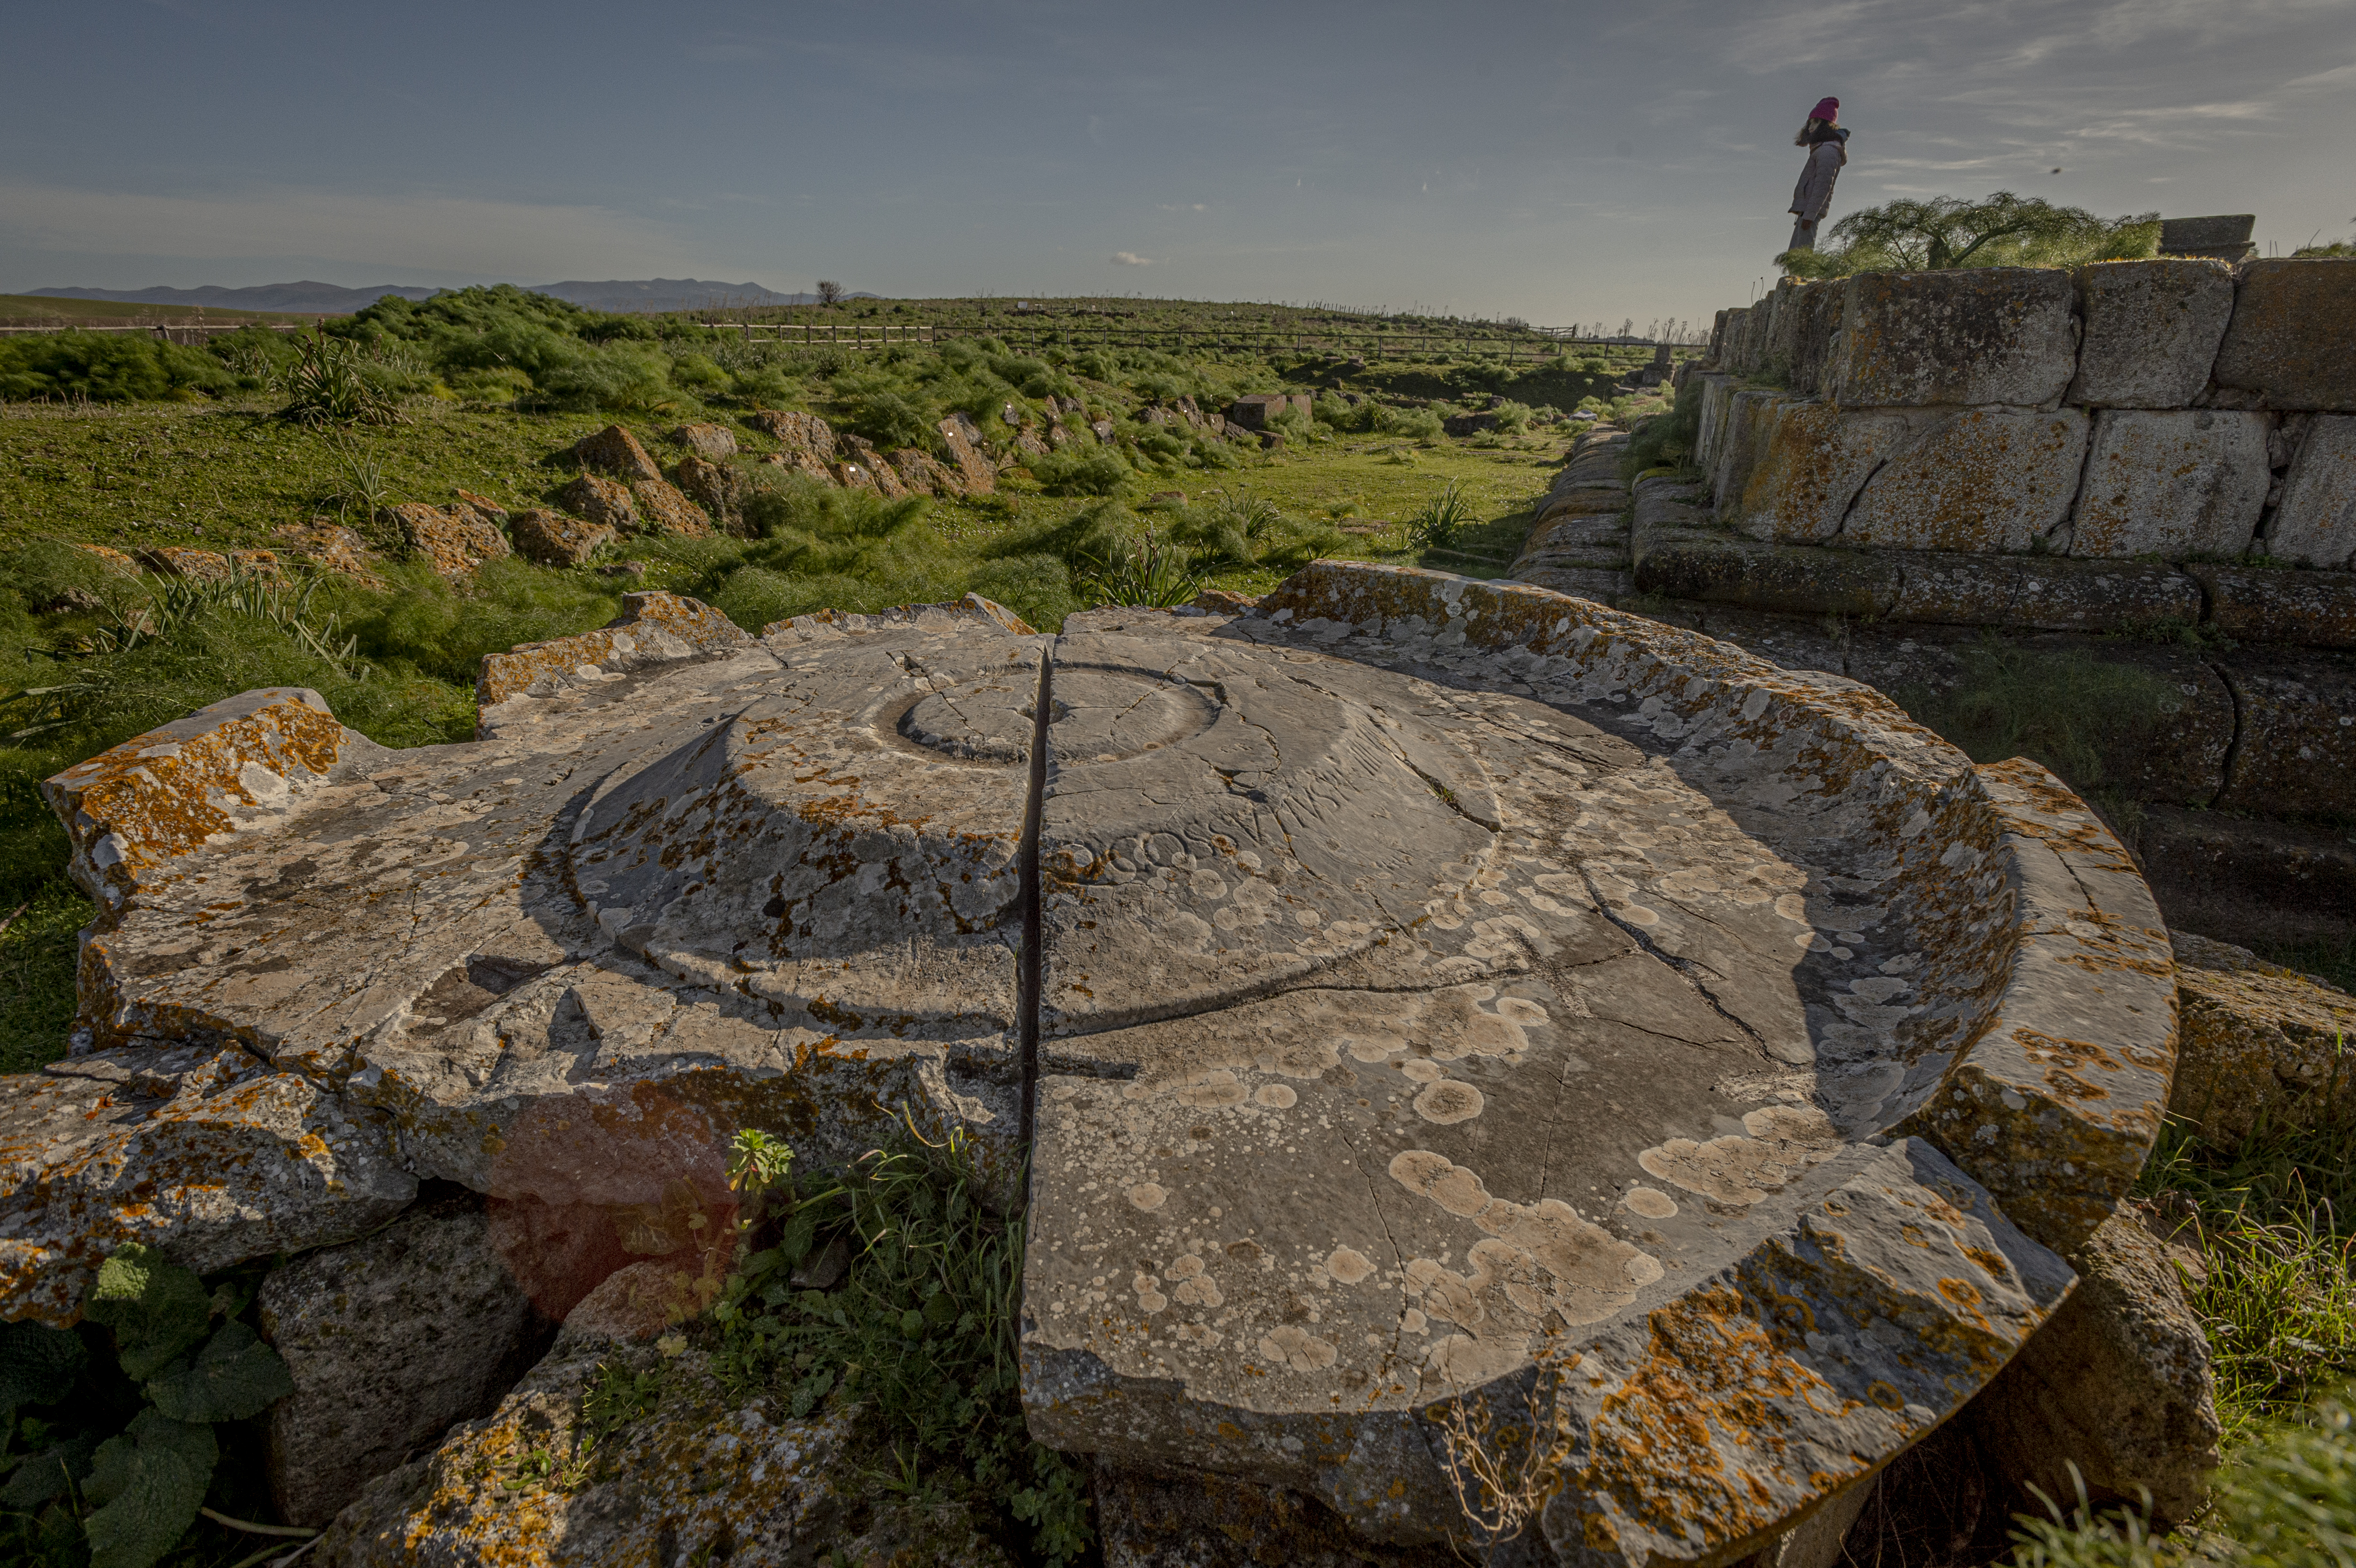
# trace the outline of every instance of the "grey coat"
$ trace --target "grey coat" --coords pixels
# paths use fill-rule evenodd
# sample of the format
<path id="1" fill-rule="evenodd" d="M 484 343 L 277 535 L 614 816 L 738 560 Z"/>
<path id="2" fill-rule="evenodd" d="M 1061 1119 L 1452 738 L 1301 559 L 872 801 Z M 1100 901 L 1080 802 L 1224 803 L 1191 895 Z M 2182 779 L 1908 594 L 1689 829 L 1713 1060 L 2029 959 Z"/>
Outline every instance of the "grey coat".
<path id="1" fill-rule="evenodd" d="M 1846 159 L 1846 148 L 1838 140 L 1826 140 L 1811 148 L 1789 210 L 1807 222 L 1820 221 L 1829 208 L 1837 175 Z"/>

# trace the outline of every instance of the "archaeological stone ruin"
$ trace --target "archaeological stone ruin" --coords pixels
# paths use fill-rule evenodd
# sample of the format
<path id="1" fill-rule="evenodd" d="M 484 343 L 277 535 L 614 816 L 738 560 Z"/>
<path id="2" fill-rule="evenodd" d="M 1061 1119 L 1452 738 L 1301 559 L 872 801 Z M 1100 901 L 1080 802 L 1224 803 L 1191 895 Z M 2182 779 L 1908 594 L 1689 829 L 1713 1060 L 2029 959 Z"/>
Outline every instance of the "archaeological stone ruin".
<path id="1" fill-rule="evenodd" d="M 2158 1133 L 2175 1061 L 2178 984 L 2167 931 L 2128 855 L 2077 798 L 2034 763 L 1976 766 L 1869 688 L 1538 586 L 1321 562 L 1240 613 L 1097 610 L 1044 636 L 988 602 L 798 618 L 752 637 L 694 601 L 642 592 L 613 627 L 486 659 L 476 741 L 393 752 L 345 730 L 309 691 L 252 691 L 94 757 L 48 785 L 93 899 L 72 1055 L 0 1086 L 8 1167 L 0 1247 L 13 1313 L 71 1323 L 105 1254 L 137 1240 L 198 1271 L 323 1247 L 271 1275 L 262 1305 L 300 1392 L 273 1413 L 273 1486 L 343 1563 L 550 1545 L 566 1503 L 450 1490 L 476 1451 L 533 1410 L 571 1408 L 631 1270 L 711 1271 L 709 1241 L 642 1235 L 678 1197 L 724 1212 L 727 1137 L 766 1128 L 819 1169 L 855 1158 L 901 1118 L 970 1136 L 1010 1203 L 1028 1192 L 1022 1392 L 1034 1436 L 1093 1461 L 1105 1497 L 1172 1475 L 1308 1499 L 1372 1552 L 1444 1543 L 1462 1522 L 1440 1411 L 1471 1405 L 1552 1433 L 1526 1562 L 1715 1563 L 1845 1529 L 1874 1473 L 1987 1389 L 2059 1309 Z M 829 1421 L 730 1413 L 722 1401 L 686 1433 L 668 1541 L 747 1508 L 805 1521 Z M 472 1307 L 433 1329 L 434 1377 L 336 1379 L 339 1292 L 415 1316 L 425 1267 Z M 651 1523 L 581 1514 L 572 1552 L 652 1552 Z M 511 1327 L 533 1312 L 568 1326 L 536 1371 Z"/>
<path id="2" fill-rule="evenodd" d="M 2058 270 L 1979 269 L 1782 284 L 1751 308 L 1720 313 L 1708 356 L 1679 369 L 1701 409 L 1690 469 L 1622 478 L 1622 437 L 1598 432 L 1557 477 L 1513 575 L 1707 632 L 1785 666 L 1848 676 L 1885 690 L 1946 691 L 1988 643 L 2139 672 L 2177 693 L 2171 712 L 2101 756 L 2103 783 L 2134 808 L 2113 817 L 2175 923 L 2240 939 L 2345 941 L 2356 935 L 2356 845 L 2330 824 L 2356 816 L 2356 262 L 2329 259 L 2222 262 L 2168 258 Z"/>
<path id="3" fill-rule="evenodd" d="M 294 1384 L 261 1420 L 272 1500 L 327 1564 L 786 1563 L 903 1560 L 853 1526 L 841 1460 L 853 1413 L 745 1397 L 672 1338 L 731 1266 L 730 1138 L 756 1128 L 826 1173 L 909 1131 L 971 1148 L 996 1205 L 1024 1216 L 1020 1393 L 1032 1436 L 1087 1464 L 1106 1563 L 1437 1563 L 1483 1542 L 1465 1445 L 1484 1442 L 1530 1515 L 1490 1563 L 1828 1568 L 1900 1462 L 1967 1445 L 2014 1482 L 2197 1516 L 2218 1454 L 2205 1337 L 2182 1292 L 2183 1220 L 2126 1198 L 2168 1115 L 2216 1143 L 2329 1113 L 2356 1002 L 2218 939 L 2253 918 L 2329 933 L 2356 908 L 2356 262 L 2167 260 L 2058 272 L 1997 269 L 1789 285 L 1721 318 L 1698 369 L 1698 445 L 1630 482 L 1627 432 L 1585 432 L 1551 484 L 1509 581 L 1323 560 L 1260 599 L 1083 613 L 1050 636 L 987 600 L 798 617 L 753 635 L 694 599 L 634 592 L 613 625 L 484 659 L 472 741 L 392 752 L 344 727 L 313 691 L 253 690 L 113 748 L 47 783 L 93 903 L 68 1057 L 0 1083 L 0 1266 L 8 1318 L 73 1325 L 106 1258 L 137 1243 L 195 1272 L 262 1268 L 254 1318 Z M 1940 688 L 1988 638 L 2149 671 L 2183 700 L 2091 801 L 2029 760 L 1975 763 L 1883 693 Z M 478 497 L 397 517 L 414 552 L 454 572 L 509 550 L 576 564 L 634 517 L 688 533 L 729 523 L 728 430 L 686 425 L 674 482 L 620 426 L 584 440 L 573 511 L 506 515 Z M 937 456 L 877 451 L 806 414 L 765 414 L 787 467 L 887 494 L 985 492 L 996 468 L 955 419 Z M 523 1461 L 576 1428 L 605 1359 L 664 1342 L 669 1391 L 619 1477 L 568 1488 Z M 1180 399 L 1162 417 L 1242 438 L 1290 406 L 1275 394 L 1210 414 Z M 1033 443 L 1094 440 L 1076 404 Z"/>

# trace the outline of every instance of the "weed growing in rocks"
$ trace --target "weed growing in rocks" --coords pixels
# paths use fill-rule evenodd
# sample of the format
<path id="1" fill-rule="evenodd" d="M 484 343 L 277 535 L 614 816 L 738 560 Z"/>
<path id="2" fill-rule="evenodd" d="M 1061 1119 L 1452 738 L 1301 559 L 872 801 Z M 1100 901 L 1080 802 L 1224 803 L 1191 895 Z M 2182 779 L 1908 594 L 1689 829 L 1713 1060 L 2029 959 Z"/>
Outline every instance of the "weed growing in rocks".
<path id="1" fill-rule="evenodd" d="M 859 1407 L 876 1478 L 913 1501 L 961 1500 L 995 1513 L 1010 1535 L 1029 1537 L 1032 1559 L 1060 1568 L 1081 1558 L 1091 1538 L 1084 1478 L 1066 1458 L 1029 1440 L 1020 1403 L 1017 1334 L 1023 1231 L 1021 1218 L 996 1212 L 961 1134 L 931 1145 L 911 1132 L 894 1148 L 872 1152 L 837 1179 L 794 1179 L 777 1146 L 739 1139 L 733 1176 L 747 1200 L 746 1248 L 712 1310 L 719 1342 L 713 1364 L 738 1387 L 774 1389 L 799 1418 L 830 1397 Z M 838 1282 L 830 1254 L 848 1256 Z"/>
<path id="2" fill-rule="evenodd" d="M 115 1568 L 151 1568 L 159 1563 L 228 1562 L 223 1544 L 241 1536 L 308 1537 L 310 1531 L 252 1523 L 225 1510 L 258 1502 L 241 1466 L 223 1467 L 223 1443 L 215 1427 L 252 1417 L 294 1389 L 286 1365 L 241 1317 L 252 1301 L 260 1269 L 231 1270 L 209 1283 L 142 1245 L 116 1249 L 101 1269 L 77 1330 L 58 1330 L 27 1320 L 0 1325 L 0 1546 L 15 1563 Z"/>
<path id="3" fill-rule="evenodd" d="M 2270 1420 L 2292 1412 L 2311 1390 L 2356 1374 L 2356 1128 L 2345 1120 L 2313 1129 L 2257 1128 L 2232 1150 L 2212 1150 L 2179 1125 L 2166 1128 L 2141 1179 L 2140 1189 L 2168 1204 L 2190 1208 L 2196 1221 L 2205 1277 L 2190 1283 L 2192 1305 L 2207 1323 L 2215 1365 L 2219 1416 L 2229 1448 Z"/>
<path id="4" fill-rule="evenodd" d="M 1568 1443 L 1558 1435 L 1552 1411 L 1560 1373 L 1551 1363 L 1540 1361 L 1524 1395 L 1521 1408 L 1502 1420 L 1489 1400 L 1461 1391 L 1429 1412 L 1441 1429 L 1440 1460 L 1482 1557 L 1494 1559 L 1498 1548 L 1520 1537 L 1537 1519 L 1550 1494 L 1568 1451 Z"/>
<path id="5" fill-rule="evenodd" d="M 2044 1519 L 2023 1515 L 2014 1531 L 2014 1568 L 2169 1568 L 2176 1564 L 2247 1564 L 2249 1568 L 2345 1568 L 2356 1560 L 2356 1387 L 2325 1396 L 2294 1415 L 2273 1421 L 2258 1431 L 2219 1477 L 2216 1504 L 2198 1532 L 2177 1538 L 2156 1537 L 2138 1510 L 2095 1510 L 2081 1493 L 2068 1512 L 2056 1501 Z"/>
<path id="6" fill-rule="evenodd" d="M 2129 665 L 2099 659 L 2082 650 L 2060 653 L 2021 648 L 1993 636 L 1962 655 L 1962 678 L 1945 691 L 1904 687 L 1891 693 L 1902 707 L 1979 763 L 2026 755 L 2051 768 L 2083 792 L 2101 789 L 2108 781 L 2101 759 L 2149 731 L 2183 704 L 2183 694 L 2162 677 Z"/>

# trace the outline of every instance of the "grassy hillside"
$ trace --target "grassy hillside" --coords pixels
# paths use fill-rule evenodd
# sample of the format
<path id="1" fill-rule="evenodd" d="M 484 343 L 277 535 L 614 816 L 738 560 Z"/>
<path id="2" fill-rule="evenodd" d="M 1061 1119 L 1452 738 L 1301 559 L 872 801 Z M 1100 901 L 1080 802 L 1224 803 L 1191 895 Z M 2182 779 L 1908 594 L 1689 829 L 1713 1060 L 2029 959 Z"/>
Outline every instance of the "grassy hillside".
<path id="1" fill-rule="evenodd" d="M 220 309 L 196 310 L 190 307 L 142 303 L 88 300 L 36 295 L 0 294 L 0 325 L 110 325 L 128 324 L 256 321 L 307 323 L 317 318 L 310 314 Z"/>

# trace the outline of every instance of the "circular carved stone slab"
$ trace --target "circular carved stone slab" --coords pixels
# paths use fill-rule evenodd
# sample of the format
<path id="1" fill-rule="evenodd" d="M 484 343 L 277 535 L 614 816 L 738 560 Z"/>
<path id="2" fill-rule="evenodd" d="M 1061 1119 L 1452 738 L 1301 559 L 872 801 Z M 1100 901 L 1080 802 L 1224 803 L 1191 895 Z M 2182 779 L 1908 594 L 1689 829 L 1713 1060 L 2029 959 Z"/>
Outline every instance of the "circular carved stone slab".
<path id="1" fill-rule="evenodd" d="M 2156 1132 L 2172 1049 L 2165 933 L 2125 854 L 2064 790 L 2031 766 L 1976 769 L 1869 691 L 1554 594 L 1414 572 L 1317 565 L 1246 617 L 1098 611 L 1042 639 L 980 606 L 802 619 L 753 643 L 690 603 L 638 595 L 629 624 L 492 661 L 480 741 L 403 754 L 349 741 L 296 766 L 241 729 L 167 766 L 132 748 L 54 783 L 85 876 L 115 907 L 92 945 L 91 1043 L 123 1052 L 155 1036 L 230 1038 L 327 1087 L 412 1169 L 512 1198 L 637 1214 L 716 1183 L 719 1147 L 734 1125 L 771 1126 L 819 1164 L 872 1147 L 889 1106 L 965 1122 L 999 1170 L 1017 1170 L 1025 1003 L 1039 1034 L 1023 1311 L 1023 1394 L 1041 1439 L 1122 1465 L 1221 1468 L 1318 1494 L 1372 1537 L 1438 1541 L 1457 1516 L 1440 1405 L 1529 1429 L 1545 1545 L 1560 1562 L 1730 1561 L 1929 1430 L 1997 1371 L 2068 1287 L 2061 1260 L 2123 1193 Z M 1018 995 L 1023 839 L 1043 657 L 1049 660 L 1038 997 Z M 151 781 L 180 766 L 243 815 L 165 844 Z"/>

